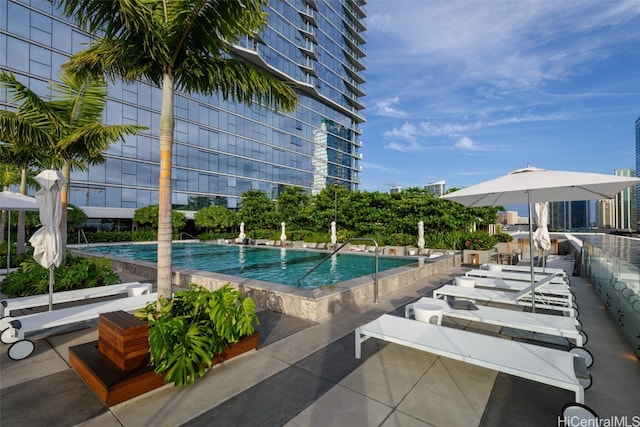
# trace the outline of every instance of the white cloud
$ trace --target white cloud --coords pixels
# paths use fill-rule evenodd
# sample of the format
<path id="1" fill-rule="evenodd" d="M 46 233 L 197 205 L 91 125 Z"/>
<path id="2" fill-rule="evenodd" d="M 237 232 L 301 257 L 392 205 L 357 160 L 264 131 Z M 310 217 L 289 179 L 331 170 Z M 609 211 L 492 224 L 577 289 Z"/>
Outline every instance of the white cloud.
<path id="1" fill-rule="evenodd" d="M 393 75 L 400 68 L 414 70 L 415 81 L 402 82 L 407 93 L 425 94 L 414 90 L 418 85 L 436 83 L 429 91 L 441 86 L 450 87 L 479 83 L 495 87 L 493 95 L 510 94 L 514 91 L 532 88 L 553 81 L 561 81 L 613 54 L 611 47 L 622 40 L 638 40 L 640 30 L 635 23 L 640 15 L 640 1 L 581 1 L 577 2 L 557 1 L 417 1 L 395 0 L 391 8 L 388 0 L 370 0 L 366 6 L 370 14 L 368 21 L 368 38 L 375 49 L 369 51 L 368 58 L 374 69 L 387 62 L 386 74 Z M 394 55 L 394 61 L 388 61 L 389 55 L 400 46 L 403 53 Z M 418 81 L 424 70 L 428 70 L 423 82 Z"/>
<path id="2" fill-rule="evenodd" d="M 471 138 L 465 136 L 465 137 L 460 138 L 456 144 L 455 143 L 455 148 L 457 148 L 465 150 L 477 150 L 478 148 L 474 142 Z"/>
<path id="3" fill-rule="evenodd" d="M 381 100 L 374 103 L 373 108 L 374 114 L 390 117 L 400 118 L 406 116 L 406 113 L 404 111 L 394 108 L 400 101 L 399 97 L 394 97 Z"/>

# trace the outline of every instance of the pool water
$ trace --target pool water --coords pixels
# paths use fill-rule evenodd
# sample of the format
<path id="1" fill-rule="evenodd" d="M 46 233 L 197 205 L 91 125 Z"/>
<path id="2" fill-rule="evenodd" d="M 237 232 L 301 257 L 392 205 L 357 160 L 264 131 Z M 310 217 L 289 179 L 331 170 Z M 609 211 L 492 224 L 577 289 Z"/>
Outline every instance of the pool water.
<path id="1" fill-rule="evenodd" d="M 318 251 L 235 245 L 223 245 L 204 243 L 173 243 L 172 250 L 173 266 L 212 272 L 292 286 L 298 286 L 298 280 L 328 255 L 327 251 Z M 358 255 L 339 253 L 326 261 L 299 284 L 302 288 L 314 288 L 329 285 L 362 276 L 373 275 L 375 271 L 375 256 Z M 85 247 L 84 251 L 106 255 L 116 256 L 144 261 L 157 262 L 157 244 L 123 244 Z M 416 263 L 415 260 L 401 258 L 379 257 L 378 272 Z"/>

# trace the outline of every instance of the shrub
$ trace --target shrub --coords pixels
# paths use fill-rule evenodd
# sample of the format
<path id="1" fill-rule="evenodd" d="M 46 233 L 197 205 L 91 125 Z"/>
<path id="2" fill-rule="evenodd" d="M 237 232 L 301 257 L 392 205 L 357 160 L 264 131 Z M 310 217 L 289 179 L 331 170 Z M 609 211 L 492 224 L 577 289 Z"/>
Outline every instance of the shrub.
<path id="1" fill-rule="evenodd" d="M 108 285 L 118 283 L 119 277 L 112 269 L 111 259 L 103 258 L 84 258 L 69 254 L 60 266 L 54 269 L 54 291 L 62 291 Z M 10 273 L 6 276 L 2 284 L 2 290 L 8 297 L 16 297 L 49 293 L 49 270 L 43 267 L 31 258 L 21 263 L 21 269 Z"/>
<path id="2" fill-rule="evenodd" d="M 165 375 L 165 382 L 175 382 L 175 386 L 183 386 L 193 383 L 196 377 L 202 376 L 218 354 L 222 353 L 230 343 L 238 342 L 242 337 L 252 335 L 254 331 L 253 322 L 258 323 L 253 298 L 243 297 L 241 292 L 232 288 L 228 284 L 214 291 L 210 291 L 192 283 L 189 291 L 176 292 L 171 300 L 159 298 L 159 307 L 154 301 L 135 313 L 136 317 L 147 321 L 149 325 L 149 339 L 151 363 L 158 374 Z"/>
<path id="3" fill-rule="evenodd" d="M 496 237 L 485 232 L 481 231 L 476 231 L 468 234 L 464 243 L 464 248 L 472 250 L 488 250 L 492 248 L 496 245 L 498 241 Z"/>
<path id="4" fill-rule="evenodd" d="M 499 233 L 495 234 L 495 238 L 496 237 L 498 242 L 510 242 L 513 240 L 513 236 L 511 234 L 505 233 Z"/>

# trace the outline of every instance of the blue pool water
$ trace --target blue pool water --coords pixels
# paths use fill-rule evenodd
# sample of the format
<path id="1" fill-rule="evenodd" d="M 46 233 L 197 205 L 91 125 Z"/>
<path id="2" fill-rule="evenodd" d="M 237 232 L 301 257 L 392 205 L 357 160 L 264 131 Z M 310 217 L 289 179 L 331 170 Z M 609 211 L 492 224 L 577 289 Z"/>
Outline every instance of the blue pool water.
<path id="1" fill-rule="evenodd" d="M 235 245 L 222 245 L 203 243 L 174 243 L 172 251 L 173 266 L 213 272 L 293 286 L 298 286 L 298 280 L 329 254 L 325 251 L 315 251 Z M 367 275 L 373 275 L 375 271 L 375 256 L 344 254 L 337 254 L 318 268 L 301 282 L 301 288 L 316 288 Z M 86 247 L 82 250 L 95 253 L 153 262 L 157 262 L 157 244 L 123 244 Z M 379 257 L 379 272 L 415 263 L 414 260 L 401 258 Z"/>

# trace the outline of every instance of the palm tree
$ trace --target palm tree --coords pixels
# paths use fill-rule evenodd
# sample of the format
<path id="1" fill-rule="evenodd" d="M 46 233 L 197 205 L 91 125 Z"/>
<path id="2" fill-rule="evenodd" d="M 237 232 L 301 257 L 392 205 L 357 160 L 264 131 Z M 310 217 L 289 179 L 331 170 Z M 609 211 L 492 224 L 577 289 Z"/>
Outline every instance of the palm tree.
<path id="1" fill-rule="evenodd" d="M 94 34 L 99 32 L 102 37 L 85 50 L 73 55 L 65 68 L 80 76 L 98 76 L 104 73 L 111 79 L 122 78 L 126 83 L 144 79 L 162 88 L 162 102 L 160 120 L 160 156 L 157 287 L 159 296 L 168 298 L 172 296 L 171 223 L 171 163 L 174 128 L 174 91 L 178 89 L 187 93 L 220 94 L 223 98 L 248 104 L 269 104 L 276 109 L 293 110 L 297 102 L 297 96 L 292 88 L 268 72 L 242 59 L 233 57 L 230 53 L 231 46 L 243 36 L 258 33 L 266 24 L 266 14 L 261 9 L 268 4 L 268 0 L 161 0 L 144 2 L 89 0 L 57 0 L 67 16 L 72 16 L 81 27 Z"/>
<path id="2" fill-rule="evenodd" d="M 0 146 L 0 182 L 1 190 L 8 190 L 10 185 L 18 183 L 19 175 L 20 177 L 19 171 L 13 162 L 9 154 L 9 147 L 5 146 Z M 2 209 L 0 213 L 0 244 L 5 241 L 5 226 L 7 219 L 7 210 Z M 9 246 L 12 242 L 8 242 Z"/>
<path id="3" fill-rule="evenodd" d="M 134 134 L 145 127 L 134 125 L 105 125 L 101 123 L 104 110 L 106 106 L 107 86 L 103 78 L 81 78 L 63 73 L 59 76 L 61 83 L 51 83 L 52 99 L 47 102 L 19 82 L 13 74 L 2 72 L 0 76 L 0 82 L 12 92 L 14 102 L 22 102 L 15 112 L 6 111 L 0 112 L 0 138 L 12 144 L 13 159 L 22 169 L 21 192 L 26 195 L 27 170 L 36 163 L 41 168 L 53 167 L 61 168 L 65 183 L 61 190 L 61 202 L 62 206 L 60 228 L 62 239 L 62 254 L 66 251 L 68 190 L 71 170 L 87 170 L 89 165 L 105 162 L 104 152 L 111 144 L 129 134 Z"/>
<path id="4" fill-rule="evenodd" d="M 3 168 L 2 185 L 19 184 L 21 194 L 26 195 L 28 186 L 35 182 L 30 176 L 30 170 L 36 163 L 41 162 L 53 152 L 52 136 L 50 132 L 51 123 L 56 122 L 55 116 L 45 101 L 17 80 L 13 74 L 4 71 L 0 73 L 0 86 L 5 87 L 11 96 L 10 103 L 21 103 L 13 110 L 0 110 L 0 140 L 5 142 L 0 151 L 1 155 L 0 162 L 12 166 Z M 19 210 L 16 241 L 18 254 L 23 253 L 25 245 L 25 212 Z M 5 220 L 0 220 L 3 225 Z"/>
<path id="5" fill-rule="evenodd" d="M 65 181 L 61 189 L 61 215 L 60 230 L 62 237 L 62 253 L 66 253 L 67 219 L 68 193 L 71 170 L 77 170 L 88 171 L 88 166 L 104 163 L 106 159 L 104 153 L 112 143 L 118 140 L 123 140 L 125 136 L 134 134 L 147 127 L 135 125 L 106 125 L 102 123 L 102 117 L 107 101 L 107 85 L 102 76 L 98 77 L 71 75 L 63 73 L 59 76 L 61 83 L 52 83 L 53 96 L 49 104 L 60 121 L 60 125 L 53 129 L 54 135 L 54 155 L 51 160 L 54 167 L 60 168 Z"/>

